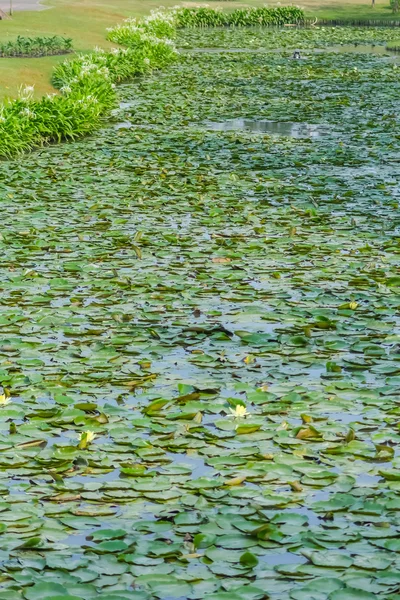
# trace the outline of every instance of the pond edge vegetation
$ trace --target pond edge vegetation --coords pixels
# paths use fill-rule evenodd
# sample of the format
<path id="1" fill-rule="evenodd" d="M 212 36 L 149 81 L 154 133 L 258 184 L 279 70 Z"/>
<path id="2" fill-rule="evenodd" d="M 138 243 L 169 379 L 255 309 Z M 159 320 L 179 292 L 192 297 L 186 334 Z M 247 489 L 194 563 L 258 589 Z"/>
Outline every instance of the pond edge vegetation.
<path id="1" fill-rule="evenodd" d="M 27 37 L 19 36 L 14 40 L 0 44 L 0 57 L 8 58 L 19 57 L 25 57 L 32 58 L 70 53 L 73 52 L 72 38 L 67 38 L 56 35 L 49 37 Z"/>
<path id="2" fill-rule="evenodd" d="M 47 95 L 38 100 L 33 98 L 34 90 L 32 86 L 21 87 L 18 99 L 8 100 L 0 106 L 0 158 L 8 158 L 50 143 L 73 140 L 88 134 L 98 128 L 102 120 L 117 103 L 115 85 L 139 75 L 145 75 L 155 70 L 164 68 L 178 58 L 178 53 L 173 40 L 178 29 L 186 27 L 259 26 L 301 25 L 305 20 L 302 9 L 291 6 L 272 8 L 241 8 L 229 13 L 215 8 L 186 8 L 160 9 L 143 18 L 131 18 L 107 32 L 109 40 L 125 47 L 107 51 L 97 48 L 92 52 L 64 62 L 54 69 L 52 83 L 60 92 Z"/>

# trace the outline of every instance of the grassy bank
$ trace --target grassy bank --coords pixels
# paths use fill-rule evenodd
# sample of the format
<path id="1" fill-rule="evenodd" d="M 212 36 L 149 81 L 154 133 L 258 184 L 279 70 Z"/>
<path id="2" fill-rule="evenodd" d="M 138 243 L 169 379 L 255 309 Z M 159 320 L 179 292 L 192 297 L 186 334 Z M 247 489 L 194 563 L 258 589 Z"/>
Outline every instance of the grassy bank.
<path id="1" fill-rule="evenodd" d="M 115 25 L 128 16 L 140 16 L 146 14 L 161 4 L 168 7 L 177 4 L 176 0 L 148 0 L 144 3 L 137 0 L 117 0 L 111 4 L 110 0 L 45 0 L 44 4 L 48 6 L 48 10 L 33 12 L 20 12 L 15 14 L 12 20 L 0 21 L 0 42 L 15 38 L 19 35 L 29 36 L 38 35 L 61 35 L 73 38 L 75 49 L 82 51 L 89 51 L 95 46 L 110 47 L 110 42 L 105 42 L 105 30 Z M 43 94 L 53 90 L 50 81 L 52 69 L 60 61 L 60 57 L 49 57 L 37 60 L 27 59 L 1 59 L 0 68 L 0 97 L 10 96 L 15 97 L 20 84 L 35 85 L 35 94 L 38 98 Z M 372 8 L 369 0 L 363 2 L 351 0 L 331 1 L 307 0 L 301 3 L 309 17 L 316 16 L 320 19 L 393 19 L 388 0 L 377 0 L 375 8 Z M 247 0 L 243 2 L 212 2 L 212 6 L 222 6 L 226 9 L 234 8 L 246 5 L 257 6 L 264 4 L 264 0 Z M 185 6 L 196 5 L 196 2 L 184 2 Z M 284 0 L 281 4 L 291 4 L 290 0 Z M 3 2 L 0 8 L 7 9 Z"/>
<path id="2" fill-rule="evenodd" d="M 12 20 L 0 21 L 0 41 L 14 39 L 19 35 L 29 36 L 40 35 L 60 35 L 73 38 L 74 48 L 79 51 L 90 51 L 96 46 L 107 48 L 112 47 L 111 43 L 106 41 L 106 29 L 114 26 L 128 16 L 146 14 L 161 3 L 156 0 L 149 0 L 144 3 L 126 0 L 117 0 L 112 3 L 108 0 L 73 0 L 68 2 L 61 0 L 53 0 L 43 3 L 50 8 L 44 11 L 15 13 Z M 39 97 L 48 92 L 54 90 L 50 83 L 51 74 L 55 65 L 62 61 L 62 57 L 55 56 L 38 59 L 1 59 L 0 66 L 0 97 L 10 96 L 15 97 L 20 84 L 35 85 L 35 96 Z M 171 0 L 162 3 L 167 6 L 176 4 Z"/>

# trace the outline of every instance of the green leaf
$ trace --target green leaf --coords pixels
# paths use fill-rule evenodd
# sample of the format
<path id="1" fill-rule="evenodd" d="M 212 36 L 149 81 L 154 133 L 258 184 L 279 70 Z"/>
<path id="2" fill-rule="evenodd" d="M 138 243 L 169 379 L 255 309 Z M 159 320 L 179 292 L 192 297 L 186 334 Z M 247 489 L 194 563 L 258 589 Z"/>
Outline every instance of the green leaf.
<path id="1" fill-rule="evenodd" d="M 44 599 L 48 600 L 55 596 L 68 596 L 68 591 L 61 585 L 56 583 L 46 582 L 41 583 L 35 583 L 33 587 L 27 588 L 24 592 L 24 597 L 28 600 L 37 600 Z"/>
<path id="2" fill-rule="evenodd" d="M 337 590 L 333 592 L 328 596 L 329 600 L 376 600 L 375 594 L 362 590 L 350 587 L 348 587 L 343 589 Z"/>
<path id="3" fill-rule="evenodd" d="M 256 556 L 250 552 L 246 552 L 241 555 L 240 559 L 240 563 L 244 566 L 251 568 L 253 568 L 257 566 L 259 561 L 258 560 Z"/>

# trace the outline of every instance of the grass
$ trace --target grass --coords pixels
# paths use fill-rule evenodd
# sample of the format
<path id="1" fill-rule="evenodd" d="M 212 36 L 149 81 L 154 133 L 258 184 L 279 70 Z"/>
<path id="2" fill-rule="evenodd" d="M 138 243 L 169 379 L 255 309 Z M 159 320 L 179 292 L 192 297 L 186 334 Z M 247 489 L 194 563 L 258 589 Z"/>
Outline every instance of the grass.
<path id="1" fill-rule="evenodd" d="M 35 96 L 39 97 L 46 93 L 50 93 L 55 91 L 50 82 L 51 73 L 57 64 L 65 60 L 65 56 L 58 55 L 58 56 L 43 57 L 41 58 L 1 59 L 0 68 L 0 93 L 1 97 L 15 97 L 21 84 L 35 85 Z"/>
<path id="2" fill-rule="evenodd" d="M 50 10 L 22 12 L 15 13 L 12 20 L 0 21 L 0 42 L 14 39 L 19 35 L 29 36 L 38 35 L 60 35 L 73 38 L 74 49 L 81 51 L 90 51 L 96 46 L 108 48 L 114 45 L 106 41 L 106 29 L 120 23 L 126 16 L 147 14 L 151 9 L 161 5 L 158 0 L 148 0 L 145 4 L 137 1 L 119 0 L 112 2 L 108 0 L 74 0 L 67 2 L 63 0 L 52 0 L 44 3 L 48 6 Z M 35 85 L 35 94 L 38 98 L 45 93 L 54 90 L 50 83 L 51 74 L 54 66 L 60 62 L 61 57 L 55 56 L 38 59 L 2 59 L 0 65 L 0 97 L 15 96 L 18 89 L 21 84 Z M 177 4 L 172 0 L 168 0 L 162 4 L 171 6 Z"/>
<path id="3" fill-rule="evenodd" d="M 95 45 L 107 48 L 113 45 L 105 40 L 106 29 L 115 25 L 128 16 L 138 16 L 146 14 L 161 4 L 165 6 L 173 6 L 177 4 L 176 0 L 147 0 L 143 2 L 136 0 L 43 0 L 49 10 L 24 12 L 16 12 L 12 20 L 0 21 L 0 42 L 14 39 L 19 35 L 27 36 L 44 35 L 60 35 L 73 38 L 74 48 L 80 51 L 91 51 Z M 53 90 L 50 80 L 53 67 L 60 61 L 60 57 L 48 57 L 39 59 L 2 59 L 0 65 L 0 99 L 8 96 L 15 97 L 20 84 L 35 85 L 35 94 L 38 98 L 43 94 Z M 304 7 L 308 16 L 316 16 L 320 19 L 393 19 L 388 0 L 377 0 L 374 10 L 369 0 L 346 0 L 336 1 L 306 0 L 298 4 Z M 265 4 L 264 0 L 247 0 L 243 2 L 212 2 L 212 6 L 222 6 L 226 9 L 247 5 L 258 6 Z M 186 6 L 195 6 L 197 2 L 182 2 Z M 291 0 L 283 0 L 280 4 L 291 4 Z"/>

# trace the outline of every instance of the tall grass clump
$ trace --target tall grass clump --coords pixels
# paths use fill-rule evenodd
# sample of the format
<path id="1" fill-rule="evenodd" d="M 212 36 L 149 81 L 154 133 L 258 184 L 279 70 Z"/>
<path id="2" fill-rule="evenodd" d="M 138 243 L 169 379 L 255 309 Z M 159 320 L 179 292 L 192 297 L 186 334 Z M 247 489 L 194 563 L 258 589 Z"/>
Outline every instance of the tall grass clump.
<path id="1" fill-rule="evenodd" d="M 69 53 L 73 50 L 71 38 L 65 38 L 60 36 L 44 37 L 34 37 L 34 38 L 18 36 L 16 40 L 5 42 L 0 45 L 0 57 L 38 57 Z"/>
<path id="2" fill-rule="evenodd" d="M 264 6 L 256 8 L 246 7 L 237 9 L 231 12 L 225 12 L 221 9 L 208 7 L 194 8 L 176 8 L 172 10 L 175 17 L 175 23 L 177 28 L 218 27 L 241 26 L 239 27 L 254 26 L 260 26 L 264 27 L 275 26 L 281 26 L 289 24 L 303 24 L 305 20 L 304 10 L 295 6 L 279 7 L 271 7 Z"/>

